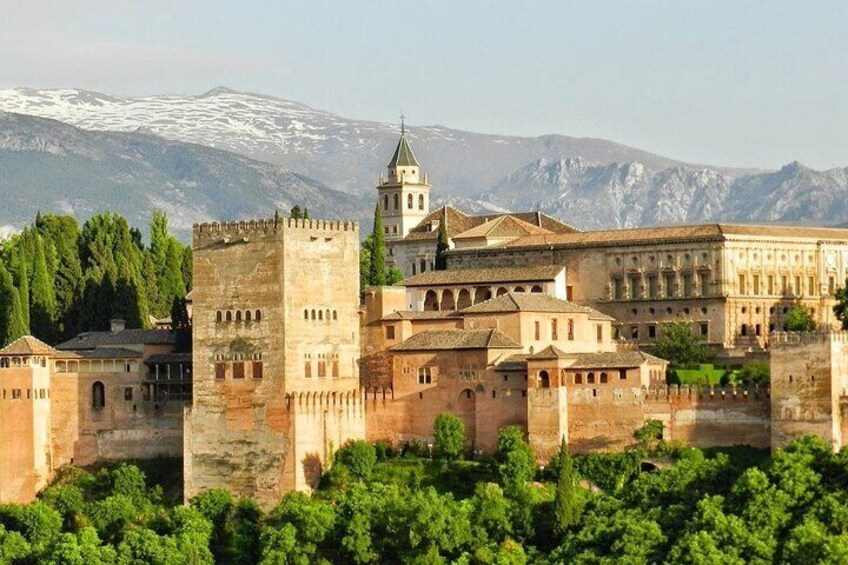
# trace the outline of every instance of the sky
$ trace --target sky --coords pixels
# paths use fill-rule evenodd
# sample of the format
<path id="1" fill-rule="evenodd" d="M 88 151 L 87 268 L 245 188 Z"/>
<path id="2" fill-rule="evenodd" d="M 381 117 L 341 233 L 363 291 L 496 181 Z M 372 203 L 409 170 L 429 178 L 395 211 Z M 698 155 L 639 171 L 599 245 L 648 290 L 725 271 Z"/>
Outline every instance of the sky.
<path id="1" fill-rule="evenodd" d="M 773 169 L 795 160 L 817 169 L 848 166 L 848 2 L 794 1 L 504 1 L 330 2 L 322 0 L 297 1 L 69 0 L 0 0 L 0 87 L 81 88 L 118 95 L 199 94 L 219 85 L 298 101 L 351 118 L 396 122 L 402 110 L 411 125 L 437 124 L 479 132 L 520 135 L 558 134 L 603 138 L 692 163 Z"/>

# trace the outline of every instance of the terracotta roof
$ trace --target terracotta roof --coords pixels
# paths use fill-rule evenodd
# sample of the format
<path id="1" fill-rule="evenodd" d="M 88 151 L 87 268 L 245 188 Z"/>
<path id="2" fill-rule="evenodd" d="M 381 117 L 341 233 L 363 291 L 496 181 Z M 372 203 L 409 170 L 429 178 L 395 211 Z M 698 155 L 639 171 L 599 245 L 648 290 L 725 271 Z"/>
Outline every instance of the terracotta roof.
<path id="1" fill-rule="evenodd" d="M 182 352 L 180 353 L 171 353 L 151 355 L 144 361 L 148 364 L 177 363 L 192 363 L 192 353 L 188 352 Z"/>
<path id="2" fill-rule="evenodd" d="M 666 226 L 613 230 L 605 230 L 547 235 L 531 235 L 501 244 L 496 248 L 535 247 L 543 246 L 584 247 L 628 244 L 630 245 L 654 243 L 659 240 L 666 242 L 705 241 L 721 241 L 731 236 L 794 238 L 848 240 L 848 229 L 773 225 L 715 224 Z"/>
<path id="3" fill-rule="evenodd" d="M 31 355 L 37 355 L 50 356 L 56 353 L 54 348 L 34 337 L 29 335 L 25 335 L 12 342 L 0 350 L 0 355 L 18 355 L 22 356 Z"/>
<path id="4" fill-rule="evenodd" d="M 568 358 L 574 356 L 565 353 L 554 345 L 550 345 L 540 351 L 526 356 L 526 360 L 548 360 Z"/>
<path id="5" fill-rule="evenodd" d="M 591 319 L 612 320 L 614 319 L 592 308 L 575 304 L 543 293 L 517 293 L 509 292 L 495 298 L 474 305 L 461 310 L 462 314 L 491 313 L 514 312 L 520 311 L 558 313 L 577 313 L 588 314 Z"/>
<path id="6" fill-rule="evenodd" d="M 641 366 L 645 361 L 652 360 L 665 362 L 665 361 L 641 351 L 622 351 L 617 352 L 581 353 L 574 355 L 576 361 L 568 367 L 572 369 L 615 368 L 628 368 Z"/>
<path id="7" fill-rule="evenodd" d="M 484 330 L 430 330 L 418 333 L 401 343 L 391 348 L 392 351 L 427 351 L 473 349 L 520 349 L 520 344 L 510 337 L 496 329 L 488 329 Z"/>
<path id="8" fill-rule="evenodd" d="M 419 163 L 415 157 L 406 137 L 405 133 L 402 133 L 395 151 L 388 167 L 405 166 L 414 166 L 418 167 Z"/>
<path id="9" fill-rule="evenodd" d="M 447 236 L 451 238 L 498 218 L 508 216 L 518 220 L 546 230 L 555 234 L 578 232 L 577 229 L 557 219 L 540 212 L 529 212 L 481 215 L 474 216 L 466 214 L 452 206 L 446 205 L 435 210 L 427 215 L 416 227 L 412 228 L 406 237 L 398 243 L 406 241 L 436 240 L 438 230 L 430 228 L 434 221 L 442 221 L 443 215 L 447 215 Z"/>
<path id="10" fill-rule="evenodd" d="M 397 285 L 411 287 L 457 284 L 512 283 L 518 283 L 552 281 L 564 270 L 564 266 L 525 266 L 519 267 L 457 269 L 425 272 L 407 278 Z"/>
<path id="11" fill-rule="evenodd" d="M 548 230 L 534 225 L 507 214 L 505 214 L 484 222 L 466 231 L 454 236 L 454 239 L 465 239 L 485 237 L 520 237 L 530 235 L 550 234 L 554 232 Z"/>
<path id="12" fill-rule="evenodd" d="M 456 311 L 450 311 L 442 310 L 440 311 L 395 311 L 383 317 L 382 320 L 388 321 L 401 320 L 429 320 L 453 318 L 460 318 L 461 316 L 460 312 Z"/>
<path id="13" fill-rule="evenodd" d="M 176 343 L 176 334 L 170 330 L 148 329 L 127 329 L 119 331 L 84 332 L 71 339 L 57 345 L 55 349 L 69 350 L 92 349 L 98 347 L 133 345 L 171 345 Z"/>
<path id="14" fill-rule="evenodd" d="M 509 356 L 496 364 L 495 369 L 501 371 L 515 371 L 526 370 L 527 366 L 527 354 L 517 354 Z"/>
<path id="15" fill-rule="evenodd" d="M 523 221 L 555 233 L 566 233 L 579 232 L 580 230 L 558 219 L 539 211 L 531 212 L 510 212 L 509 215 Z M 490 218 L 494 216 L 485 215 L 483 216 L 474 216 L 477 218 Z"/>
<path id="16" fill-rule="evenodd" d="M 143 353 L 130 349 L 115 347 L 100 347 L 95 349 L 67 350 L 57 351 L 56 357 L 62 359 L 124 359 L 141 358 Z"/>

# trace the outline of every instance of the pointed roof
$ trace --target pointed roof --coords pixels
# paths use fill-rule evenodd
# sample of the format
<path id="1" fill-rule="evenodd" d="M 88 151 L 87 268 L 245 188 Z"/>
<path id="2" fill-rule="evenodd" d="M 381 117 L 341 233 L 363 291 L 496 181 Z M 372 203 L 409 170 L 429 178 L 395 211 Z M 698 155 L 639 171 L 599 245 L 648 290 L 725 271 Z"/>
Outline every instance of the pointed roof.
<path id="1" fill-rule="evenodd" d="M 484 329 L 480 330 L 428 330 L 414 335 L 403 342 L 390 349 L 394 351 L 427 351 L 473 349 L 520 349 L 521 345 L 507 335 L 496 329 Z"/>
<path id="2" fill-rule="evenodd" d="M 483 314 L 517 312 L 522 311 L 526 312 L 587 314 L 590 319 L 603 320 L 610 320 L 614 319 L 590 307 L 579 305 L 542 293 L 520 293 L 508 292 L 502 295 L 468 307 L 462 310 L 462 314 Z"/>
<path id="3" fill-rule="evenodd" d="M 537 235 L 552 234 L 553 232 L 541 227 L 531 224 L 516 217 L 510 214 L 504 214 L 459 234 L 455 235 L 453 239 L 465 239 L 485 237 L 520 237 L 530 235 Z"/>
<path id="4" fill-rule="evenodd" d="M 32 336 L 26 335 L 19 338 L 0 350 L 0 355 L 19 355 L 23 356 L 32 355 L 40 355 L 49 356 L 57 353 L 51 346 Z"/>
<path id="5" fill-rule="evenodd" d="M 560 349 L 553 345 L 550 345 L 540 351 L 526 356 L 526 360 L 553 360 L 573 357 L 573 355 L 568 355 Z"/>
<path id="6" fill-rule="evenodd" d="M 401 166 L 420 166 L 407 140 L 405 132 L 403 132 L 400 137 L 396 150 L 388 166 L 389 168 Z"/>

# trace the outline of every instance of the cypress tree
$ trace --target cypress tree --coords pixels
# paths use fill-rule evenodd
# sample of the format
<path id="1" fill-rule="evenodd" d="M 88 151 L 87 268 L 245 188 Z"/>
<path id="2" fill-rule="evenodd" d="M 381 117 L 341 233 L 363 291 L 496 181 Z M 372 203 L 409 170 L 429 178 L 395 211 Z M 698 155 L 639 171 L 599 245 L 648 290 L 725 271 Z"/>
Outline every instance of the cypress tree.
<path id="1" fill-rule="evenodd" d="M 56 300 L 56 322 L 58 338 L 68 338 L 76 333 L 76 327 L 84 283 L 79 251 L 79 224 L 73 216 L 48 214 L 37 219 L 36 227 L 43 240 L 49 268 L 52 275 Z"/>
<path id="2" fill-rule="evenodd" d="M 166 214 L 158 210 L 154 210 L 151 217 L 150 226 L 150 250 L 154 260 L 154 263 L 157 269 L 157 276 L 160 276 L 164 268 L 169 243 L 169 239 Z"/>
<path id="3" fill-rule="evenodd" d="M 192 289 L 193 281 L 193 252 L 191 246 L 187 246 L 183 248 L 182 260 L 180 268 L 184 287 L 187 293 Z"/>
<path id="4" fill-rule="evenodd" d="M 310 219 L 308 209 L 307 207 L 304 207 L 302 217 L 302 219 L 306 220 Z"/>
<path id="5" fill-rule="evenodd" d="M 14 260 L 16 276 L 14 277 L 20 298 L 24 325 L 29 331 L 30 325 L 30 301 L 29 278 L 29 271 L 25 260 L 17 254 Z"/>
<path id="6" fill-rule="evenodd" d="M 438 229 L 435 265 L 434 264 L 436 270 L 446 270 L 447 266 L 447 262 L 445 253 L 449 248 L 449 244 L 446 227 L 447 219 L 446 209 L 445 207 Z"/>
<path id="7" fill-rule="evenodd" d="M 163 303 L 168 305 L 168 311 L 169 313 L 174 300 L 184 298 L 186 291 L 181 270 L 182 258 L 182 245 L 172 236 L 169 240 L 166 256 L 164 272 L 160 289 Z"/>
<path id="8" fill-rule="evenodd" d="M 577 520 L 577 507 L 576 492 L 572 460 L 564 436 L 561 441 L 560 458 L 560 467 L 557 481 L 554 504 L 555 520 L 555 531 L 562 536 Z"/>
<path id="9" fill-rule="evenodd" d="M 52 341 L 55 336 L 55 325 L 56 303 L 55 291 L 52 279 L 48 271 L 42 238 L 36 234 L 35 256 L 33 263 L 32 282 L 30 290 L 30 324 L 33 335 L 45 341 Z"/>
<path id="10" fill-rule="evenodd" d="M 379 203 L 375 206 L 374 219 L 374 224 L 371 239 L 370 274 L 369 279 L 369 284 L 375 286 L 383 286 L 387 283 L 385 255 L 385 239 L 381 209 Z"/>
<path id="11" fill-rule="evenodd" d="M 24 323 L 23 314 L 18 290 L 14 286 L 11 274 L 8 271 L 2 261 L 0 261 L 0 341 L 3 347 L 27 333 Z"/>

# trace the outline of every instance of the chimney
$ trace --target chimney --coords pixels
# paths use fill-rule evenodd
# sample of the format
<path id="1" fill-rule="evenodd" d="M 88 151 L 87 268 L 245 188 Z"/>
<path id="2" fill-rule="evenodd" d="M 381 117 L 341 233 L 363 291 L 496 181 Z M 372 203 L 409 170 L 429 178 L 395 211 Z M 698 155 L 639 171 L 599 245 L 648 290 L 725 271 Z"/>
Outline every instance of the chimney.
<path id="1" fill-rule="evenodd" d="M 126 327 L 126 323 L 124 319 L 113 319 L 110 321 L 111 331 L 113 333 L 124 331 Z"/>

